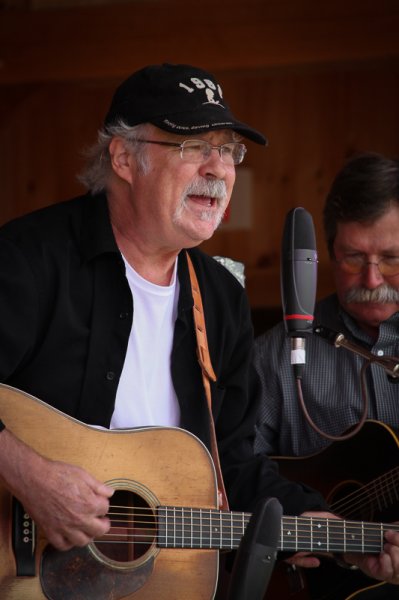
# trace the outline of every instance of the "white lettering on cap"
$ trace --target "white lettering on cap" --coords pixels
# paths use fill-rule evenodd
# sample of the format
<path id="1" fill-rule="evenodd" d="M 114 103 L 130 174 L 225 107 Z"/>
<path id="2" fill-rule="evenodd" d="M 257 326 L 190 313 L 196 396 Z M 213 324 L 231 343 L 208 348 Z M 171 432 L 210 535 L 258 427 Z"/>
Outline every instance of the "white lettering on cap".
<path id="1" fill-rule="evenodd" d="M 182 82 L 179 83 L 179 87 L 184 89 L 191 94 L 197 90 L 205 90 L 206 100 L 203 104 L 209 104 L 209 103 L 218 105 L 224 108 L 219 99 L 215 99 L 215 93 L 218 93 L 221 100 L 223 96 L 222 90 L 219 84 L 216 84 L 212 81 L 208 79 L 203 80 L 195 77 L 191 77 L 190 80 L 191 84 L 195 87 L 192 87 Z"/>

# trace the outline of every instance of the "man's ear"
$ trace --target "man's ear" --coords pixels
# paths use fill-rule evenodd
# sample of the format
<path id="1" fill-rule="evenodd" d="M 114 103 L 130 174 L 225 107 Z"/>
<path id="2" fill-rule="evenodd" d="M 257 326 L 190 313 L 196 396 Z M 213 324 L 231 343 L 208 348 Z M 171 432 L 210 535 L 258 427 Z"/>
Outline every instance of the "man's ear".
<path id="1" fill-rule="evenodd" d="M 136 164 L 131 152 L 126 143 L 126 141 L 119 137 L 114 137 L 111 141 L 109 147 L 109 151 L 111 159 L 111 165 L 114 172 L 122 179 L 132 184 L 134 169 Z"/>

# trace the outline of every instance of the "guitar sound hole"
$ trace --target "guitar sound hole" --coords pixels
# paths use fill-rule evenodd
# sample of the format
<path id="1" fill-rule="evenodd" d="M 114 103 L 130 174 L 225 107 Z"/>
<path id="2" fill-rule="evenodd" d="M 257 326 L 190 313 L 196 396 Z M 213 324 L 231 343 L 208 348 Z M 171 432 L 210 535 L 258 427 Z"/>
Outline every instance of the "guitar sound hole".
<path id="1" fill-rule="evenodd" d="M 141 496 L 128 490 L 121 489 L 115 491 L 110 501 L 109 517 L 111 522 L 111 527 L 108 533 L 100 539 L 96 541 L 95 545 L 98 551 L 110 560 L 121 563 L 134 561 L 139 559 L 147 553 L 153 543 L 156 532 L 156 524 L 154 512 Z"/>

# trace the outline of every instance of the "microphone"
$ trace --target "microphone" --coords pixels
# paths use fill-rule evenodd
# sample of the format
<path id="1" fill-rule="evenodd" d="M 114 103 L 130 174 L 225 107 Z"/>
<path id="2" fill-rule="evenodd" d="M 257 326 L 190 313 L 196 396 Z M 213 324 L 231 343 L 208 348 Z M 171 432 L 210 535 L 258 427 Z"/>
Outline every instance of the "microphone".
<path id="1" fill-rule="evenodd" d="M 361 356 L 370 362 L 378 365 L 384 369 L 390 377 L 395 378 L 393 379 L 399 378 L 399 358 L 392 356 L 378 356 L 372 353 L 362 346 L 351 341 L 346 338 L 343 333 L 336 332 L 324 326 L 319 325 L 314 328 L 314 332 L 328 341 L 336 347 L 343 347 L 352 352 Z"/>
<path id="2" fill-rule="evenodd" d="M 277 548 L 280 535 L 282 512 L 282 506 L 276 498 L 270 497 L 259 501 L 242 537 L 234 563 L 229 589 L 228 600 L 263 600 L 277 555 Z"/>
<path id="3" fill-rule="evenodd" d="M 305 335 L 313 332 L 314 309 L 316 298 L 317 276 L 317 256 L 315 234 L 312 216 L 303 207 L 296 207 L 287 214 L 283 232 L 281 252 L 281 291 L 284 320 L 286 332 L 291 339 L 291 363 L 294 367 L 295 377 L 301 377 L 303 365 L 305 364 Z"/>

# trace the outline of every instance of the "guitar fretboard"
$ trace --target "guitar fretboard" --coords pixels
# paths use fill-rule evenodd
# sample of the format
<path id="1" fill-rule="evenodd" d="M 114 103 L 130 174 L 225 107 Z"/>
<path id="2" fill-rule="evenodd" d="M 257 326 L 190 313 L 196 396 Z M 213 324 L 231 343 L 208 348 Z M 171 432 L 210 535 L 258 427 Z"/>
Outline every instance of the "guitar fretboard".
<path id="1" fill-rule="evenodd" d="M 158 507 L 158 545 L 162 547 L 208 549 L 234 549 L 238 547 L 251 515 L 244 513 L 236 513 L 211 509 L 204 509 L 177 507 Z"/>
<path id="2" fill-rule="evenodd" d="M 295 552 L 299 551 L 320 552 L 329 552 L 380 553 L 384 543 L 384 533 L 389 529 L 399 530 L 397 526 L 389 524 L 310 517 L 298 517 L 284 516 L 281 520 L 280 535 L 277 550 Z M 251 517 L 249 513 L 221 511 L 214 509 L 204 509 L 162 506 L 158 508 L 158 546 L 164 548 L 221 549 L 237 549 Z"/>

